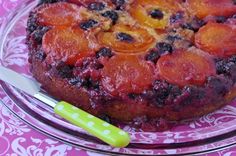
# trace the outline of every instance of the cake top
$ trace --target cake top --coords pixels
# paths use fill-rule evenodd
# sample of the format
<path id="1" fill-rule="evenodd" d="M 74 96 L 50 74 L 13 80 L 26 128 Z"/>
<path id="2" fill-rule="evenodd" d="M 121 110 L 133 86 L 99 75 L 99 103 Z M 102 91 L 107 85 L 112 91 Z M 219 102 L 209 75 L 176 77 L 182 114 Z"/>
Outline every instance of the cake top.
<path id="1" fill-rule="evenodd" d="M 149 88 L 155 80 L 163 80 L 180 87 L 191 85 L 201 86 L 205 83 L 208 77 L 219 74 L 215 60 L 231 57 L 236 54 L 236 4 L 234 0 L 201 0 L 164 0 L 75 0 L 65 0 L 52 3 L 44 3 L 35 8 L 34 13 L 37 25 L 41 26 L 46 30 L 41 40 L 42 48 L 46 55 L 46 64 L 55 64 L 62 61 L 70 66 L 77 67 L 73 74 L 82 77 L 89 77 L 95 81 L 99 80 L 103 88 L 112 95 L 117 95 L 121 93 L 140 93 Z M 85 66 L 86 60 L 90 60 L 95 57 L 97 61 L 87 61 L 88 70 L 83 70 L 79 67 Z"/>

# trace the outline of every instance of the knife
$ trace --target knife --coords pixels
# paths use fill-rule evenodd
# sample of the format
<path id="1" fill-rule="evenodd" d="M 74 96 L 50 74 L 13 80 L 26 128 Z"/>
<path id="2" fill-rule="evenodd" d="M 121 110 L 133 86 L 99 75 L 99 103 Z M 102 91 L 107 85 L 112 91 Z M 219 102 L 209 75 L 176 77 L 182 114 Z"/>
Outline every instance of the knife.
<path id="1" fill-rule="evenodd" d="M 91 134 L 108 144 L 114 147 L 125 147 L 129 144 L 130 140 L 130 137 L 128 133 L 92 115 L 68 103 L 64 101 L 60 101 L 60 102 L 52 98 L 45 94 L 41 91 L 41 84 L 36 81 L 30 79 L 2 66 L 0 66 L 0 80 L 1 80 L 21 90 L 39 100 L 50 106 L 54 109 L 54 112 L 60 116 L 73 124 L 82 128 Z"/>

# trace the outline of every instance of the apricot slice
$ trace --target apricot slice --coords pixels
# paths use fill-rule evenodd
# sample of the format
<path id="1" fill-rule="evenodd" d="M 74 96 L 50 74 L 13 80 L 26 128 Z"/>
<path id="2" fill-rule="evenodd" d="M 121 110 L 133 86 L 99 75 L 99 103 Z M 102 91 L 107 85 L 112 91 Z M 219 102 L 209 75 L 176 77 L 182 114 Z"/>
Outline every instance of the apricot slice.
<path id="1" fill-rule="evenodd" d="M 80 58 L 87 56 L 92 55 L 92 51 L 89 47 L 89 43 L 85 33 L 81 30 L 77 28 L 64 28 L 60 27 L 62 28 L 55 28 L 48 31 L 43 37 L 42 43 L 42 47 L 45 52 L 47 55 L 47 59 L 49 63 L 55 61 L 63 61 L 69 64 L 73 65 Z"/>
<path id="2" fill-rule="evenodd" d="M 74 24 L 72 23 L 76 23 L 77 20 L 80 19 L 79 8 L 77 5 L 69 3 L 63 2 L 57 2 L 59 3 L 54 3 L 50 4 L 42 5 L 37 12 L 37 15 L 39 24 L 49 26 L 68 26 Z"/>
<path id="3" fill-rule="evenodd" d="M 121 53 L 127 53 L 125 54 L 133 53 L 137 53 L 144 52 L 148 49 L 153 45 L 155 40 L 153 36 L 146 30 L 142 28 L 134 26 L 133 27 L 126 25 L 118 24 L 114 26 L 111 31 L 107 32 L 100 32 L 97 37 L 99 40 L 100 44 L 107 46 L 111 48 L 116 52 Z"/>
<path id="4" fill-rule="evenodd" d="M 205 51 L 213 55 L 223 57 L 230 56 L 236 54 L 236 29 L 234 26 L 226 24 L 214 23 L 208 23 L 208 24 L 204 26 L 201 28 L 200 29 L 195 36 L 195 42 L 196 46 Z"/>
<path id="5" fill-rule="evenodd" d="M 215 66 L 213 62 L 210 58 L 208 58 L 196 53 L 187 51 L 179 50 L 169 55 L 165 55 L 160 58 L 157 63 L 157 67 L 160 77 L 169 82 L 184 87 L 182 86 L 189 85 L 202 85 L 205 81 L 207 77 L 215 74 L 216 72 Z"/>
<path id="6" fill-rule="evenodd" d="M 106 91 L 115 96 L 119 94 L 119 93 L 123 94 L 132 93 L 141 93 L 144 89 L 148 89 L 154 80 L 154 69 L 153 65 L 141 60 L 141 59 L 136 56 L 126 55 L 115 55 L 105 63 L 104 62 L 104 67 L 102 71 L 103 78 L 102 79 L 102 85 L 105 89 Z"/>
<path id="7" fill-rule="evenodd" d="M 203 18 L 209 15 L 218 16 L 230 16 L 236 13 L 236 6 L 234 0 L 187 0 L 187 7 L 189 10 L 189 12 L 195 15 L 199 18 Z"/>
<path id="8" fill-rule="evenodd" d="M 137 20 L 140 24 L 144 25 L 157 29 L 163 29 L 167 26 L 168 26 L 170 19 L 170 17 L 178 11 L 180 11 L 180 9 L 179 5 L 176 1 L 170 0 L 135 0 L 131 6 L 130 10 L 131 16 Z"/>

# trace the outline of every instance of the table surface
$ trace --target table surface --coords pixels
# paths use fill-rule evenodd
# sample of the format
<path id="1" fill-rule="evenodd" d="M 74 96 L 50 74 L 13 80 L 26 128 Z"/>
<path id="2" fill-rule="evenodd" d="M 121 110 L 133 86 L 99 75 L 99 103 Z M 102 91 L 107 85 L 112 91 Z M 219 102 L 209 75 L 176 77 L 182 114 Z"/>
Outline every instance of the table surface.
<path id="1" fill-rule="evenodd" d="M 46 136 L 33 129 L 22 121 L 17 118 L 11 113 L 0 103 L 0 156 L 4 155 L 5 156 L 37 156 L 53 156 L 75 155 L 86 156 L 102 156 L 99 154 L 72 147 L 56 140 L 49 138 Z M 0 0 L 0 30 L 1 28 L 1 23 L 5 20 L 8 13 L 18 5 L 19 5 L 21 0 Z M 207 154 L 206 156 L 236 156 L 236 148 L 230 148 L 232 149 L 227 149 L 213 153 Z M 0 97 L 3 102 L 9 102 L 10 100 L 4 93 L 0 87 Z"/>

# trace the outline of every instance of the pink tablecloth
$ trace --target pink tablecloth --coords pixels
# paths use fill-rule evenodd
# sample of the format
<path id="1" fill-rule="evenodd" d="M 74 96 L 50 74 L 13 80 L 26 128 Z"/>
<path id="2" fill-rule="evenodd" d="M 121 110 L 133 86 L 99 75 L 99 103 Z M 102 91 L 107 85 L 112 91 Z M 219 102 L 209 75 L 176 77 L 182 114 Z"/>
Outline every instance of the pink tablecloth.
<path id="1" fill-rule="evenodd" d="M 17 118 L 12 115 L 1 103 L 0 105 L 0 155 L 7 156 L 5 155 L 12 156 L 41 156 L 61 156 L 68 155 L 91 156 L 96 156 L 101 155 L 94 153 L 76 148 L 64 144 L 56 140 L 49 138 L 33 129 Z M 7 14 L 18 5 L 20 4 L 21 0 L 0 0 L 0 25 L 3 20 L 5 20 Z M 207 156 L 236 156 L 236 148 L 232 148 L 221 151 L 209 154 Z M 0 87 L 0 96 L 3 102 L 9 102 L 10 99 L 4 94 Z"/>

